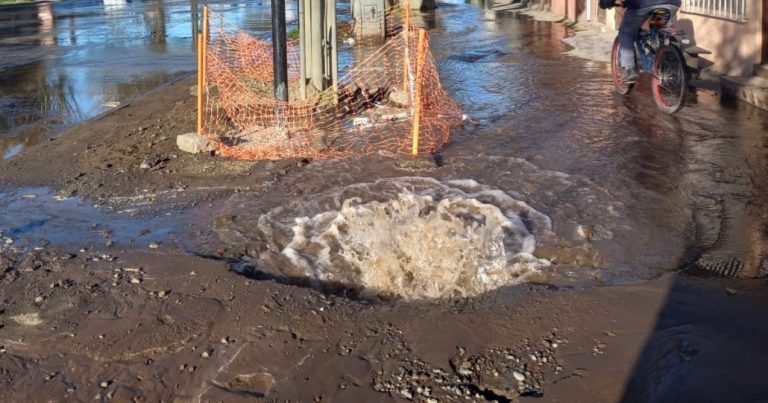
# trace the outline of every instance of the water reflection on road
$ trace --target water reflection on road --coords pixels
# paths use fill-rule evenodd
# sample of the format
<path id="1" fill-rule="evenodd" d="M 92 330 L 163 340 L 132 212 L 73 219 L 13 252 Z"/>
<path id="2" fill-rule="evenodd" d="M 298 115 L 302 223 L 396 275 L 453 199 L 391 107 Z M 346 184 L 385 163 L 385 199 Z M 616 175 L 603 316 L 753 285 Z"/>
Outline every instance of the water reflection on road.
<path id="1" fill-rule="evenodd" d="M 86 0 L 55 3 L 44 3 L 1 7 L 0 14 L 0 157 L 9 158 L 16 154 L 25 146 L 39 142 L 67 126 L 95 116 L 196 68 L 193 39 L 197 31 L 198 1 L 166 1 Z M 244 29 L 257 34 L 270 31 L 269 2 L 212 2 L 210 7 Z M 290 21 L 296 19 L 296 5 L 289 1 L 287 16 Z"/>
<path id="2" fill-rule="evenodd" d="M 699 261 L 706 270 L 722 272 L 729 265 L 746 278 L 766 269 L 765 259 L 768 243 L 768 113 L 741 102 L 721 101 L 717 94 L 701 91 L 692 95 L 686 108 L 674 117 L 656 111 L 646 83 L 627 98 L 614 94 L 607 64 L 567 57 L 562 54 L 566 49 L 560 38 L 572 34 L 563 25 L 540 22 L 508 12 L 493 12 L 484 1 L 470 8 L 461 1 L 450 1 L 445 7 L 426 16 L 425 23 L 434 26 L 432 46 L 440 64 L 443 82 L 469 115 L 481 122 L 480 126 L 458 134 L 451 151 L 463 155 L 502 154 L 525 158 L 547 169 L 585 176 L 620 196 L 631 209 L 631 214 L 649 225 L 634 235 L 639 240 L 671 232 L 684 241 L 687 251 L 681 265 Z M 671 249 L 647 252 L 661 254 L 675 252 Z"/>

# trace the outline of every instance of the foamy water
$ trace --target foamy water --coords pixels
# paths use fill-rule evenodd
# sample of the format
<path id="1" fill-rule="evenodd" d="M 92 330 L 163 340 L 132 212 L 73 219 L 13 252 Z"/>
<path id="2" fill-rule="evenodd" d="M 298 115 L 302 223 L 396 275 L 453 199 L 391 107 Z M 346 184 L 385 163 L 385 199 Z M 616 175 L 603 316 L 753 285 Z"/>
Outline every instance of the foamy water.
<path id="1" fill-rule="evenodd" d="M 521 281 L 529 274 L 549 265 L 549 261 L 535 258 L 536 239 L 522 218 L 527 217 L 529 223 L 546 232 L 551 228 L 548 217 L 503 193 L 484 190 L 479 193 L 470 193 L 450 182 L 444 184 L 430 179 L 401 178 L 389 181 L 388 185 L 407 186 L 415 181 L 428 187 L 419 191 L 406 190 L 385 201 L 366 201 L 361 197 L 346 199 L 339 208 L 308 217 L 296 218 L 291 242 L 280 252 L 295 266 L 314 279 L 363 288 L 369 292 L 411 299 L 436 299 L 472 296 Z M 470 188 L 481 188 L 476 183 L 469 181 Z M 492 199 L 493 204 L 479 199 Z"/>
<path id="2" fill-rule="evenodd" d="M 481 185 L 471 180 L 441 182 L 432 178 L 403 177 L 347 186 L 273 208 L 258 218 L 258 231 L 270 245 L 257 257 L 258 268 L 290 277 L 305 277 L 316 286 L 335 285 L 361 290 L 363 294 L 413 299 L 441 299 L 473 296 L 501 287 L 518 283 L 550 266 L 549 260 L 534 257 L 538 240 L 553 239 L 551 219 L 527 204 L 498 189 Z"/>

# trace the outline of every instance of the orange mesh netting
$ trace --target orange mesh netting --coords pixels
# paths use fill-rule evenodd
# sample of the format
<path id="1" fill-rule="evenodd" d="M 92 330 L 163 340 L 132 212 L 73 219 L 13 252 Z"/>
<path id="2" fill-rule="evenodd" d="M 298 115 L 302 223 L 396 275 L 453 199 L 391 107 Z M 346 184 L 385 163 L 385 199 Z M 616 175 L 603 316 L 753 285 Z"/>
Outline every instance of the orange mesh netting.
<path id="1" fill-rule="evenodd" d="M 447 143 L 451 127 L 461 123 L 461 110 L 444 90 L 440 82 L 435 62 L 429 50 L 426 32 L 404 24 L 398 12 L 390 10 L 379 17 L 386 19 L 386 40 L 367 40 L 344 38 L 342 26 L 339 42 L 339 85 L 300 100 L 299 41 L 288 42 L 289 102 L 277 102 L 273 98 L 272 42 L 261 40 L 227 24 L 220 15 L 212 15 L 210 33 L 203 50 L 204 72 L 202 76 L 204 90 L 201 130 L 221 155 L 244 159 L 275 159 L 296 157 L 323 158 L 377 153 L 390 156 L 433 153 Z"/>

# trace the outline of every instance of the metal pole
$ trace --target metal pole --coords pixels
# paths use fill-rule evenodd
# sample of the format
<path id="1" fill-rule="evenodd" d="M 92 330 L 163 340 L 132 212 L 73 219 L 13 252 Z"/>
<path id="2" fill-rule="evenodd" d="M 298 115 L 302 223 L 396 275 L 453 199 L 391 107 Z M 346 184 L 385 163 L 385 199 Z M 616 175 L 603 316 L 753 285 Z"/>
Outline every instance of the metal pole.
<path id="1" fill-rule="evenodd" d="M 274 87 L 274 95 L 276 100 L 281 101 L 288 101 L 288 87 L 286 29 L 285 0 L 272 0 L 272 27 L 273 49 Z"/>

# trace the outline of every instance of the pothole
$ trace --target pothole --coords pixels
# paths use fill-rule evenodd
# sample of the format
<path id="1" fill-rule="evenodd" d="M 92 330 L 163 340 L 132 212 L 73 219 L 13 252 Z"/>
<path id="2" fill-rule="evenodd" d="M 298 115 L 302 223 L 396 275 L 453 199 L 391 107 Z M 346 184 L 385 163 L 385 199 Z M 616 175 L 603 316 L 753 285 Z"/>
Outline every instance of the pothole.
<path id="1" fill-rule="evenodd" d="M 551 261 L 534 256 L 538 240 L 554 238 L 549 217 L 501 190 L 481 185 L 471 180 L 442 182 L 429 178 L 399 178 L 349 186 L 277 207 L 259 216 L 257 228 L 259 251 L 254 251 L 256 268 L 278 276 L 291 279 L 304 278 L 314 287 L 341 287 L 360 291 L 365 296 L 393 297 L 408 299 L 447 299 L 473 296 L 524 281 L 549 266 Z M 224 238 L 231 237 L 232 224 L 220 219 L 216 228 Z"/>

